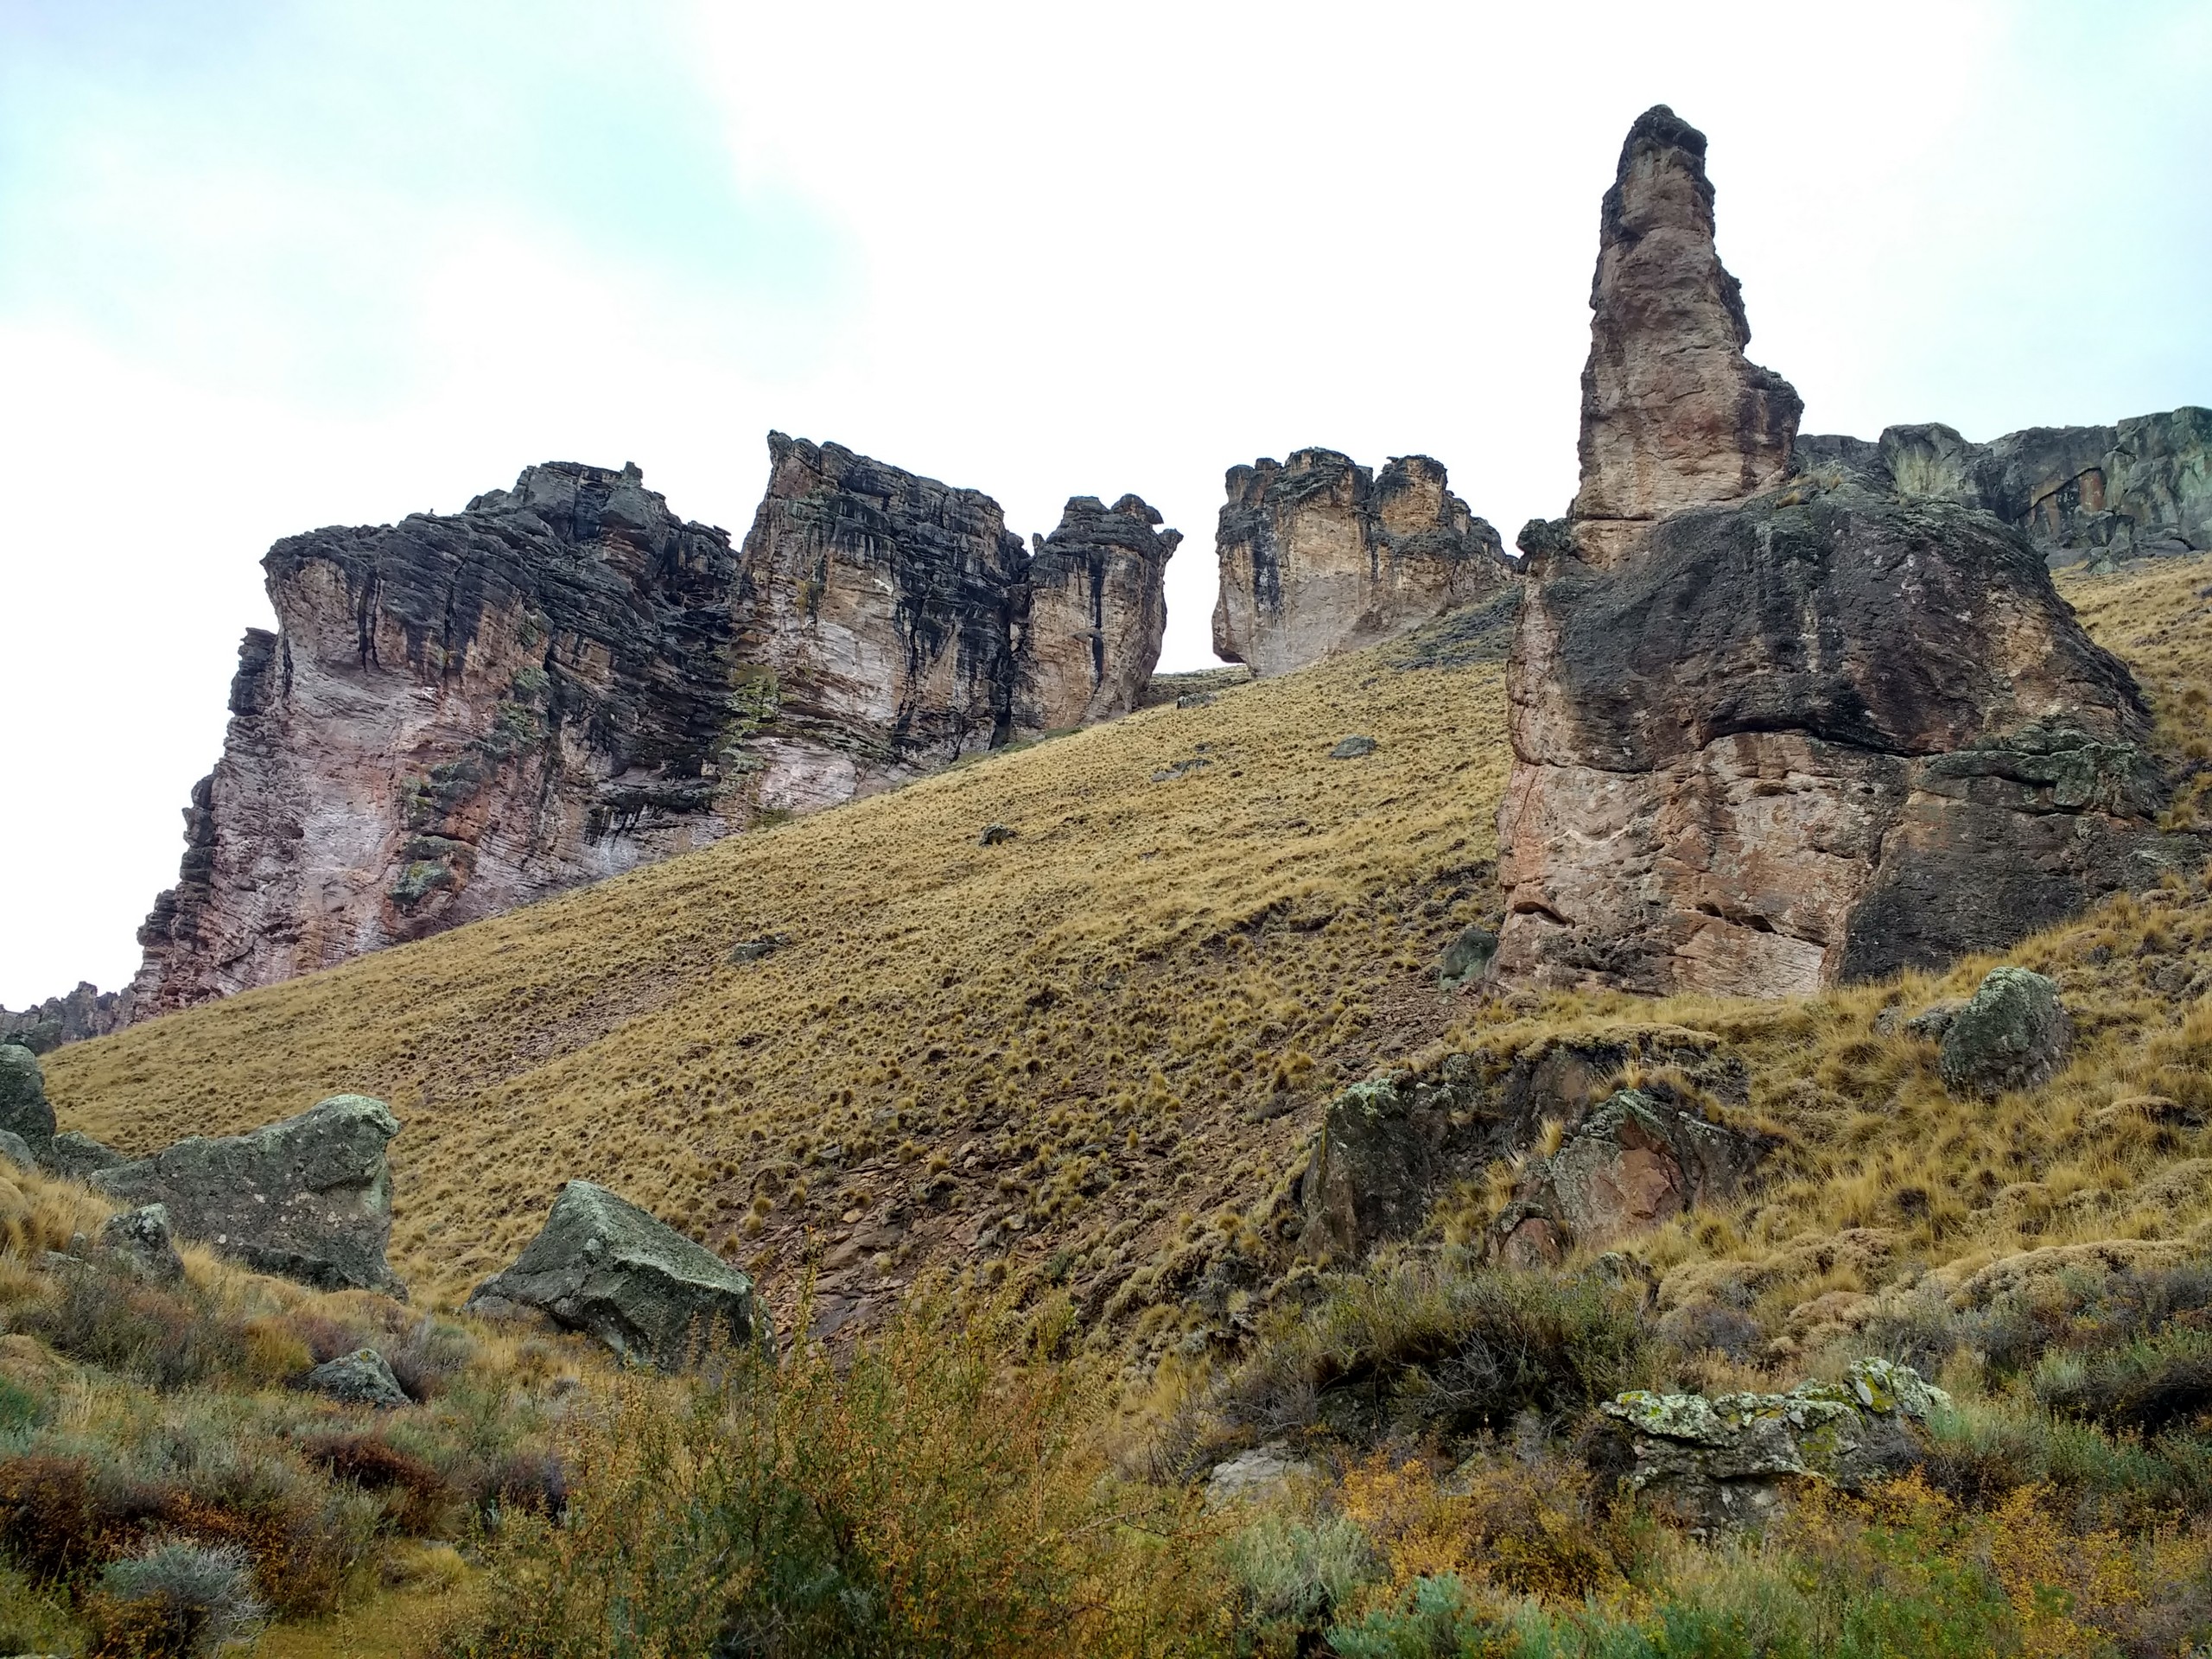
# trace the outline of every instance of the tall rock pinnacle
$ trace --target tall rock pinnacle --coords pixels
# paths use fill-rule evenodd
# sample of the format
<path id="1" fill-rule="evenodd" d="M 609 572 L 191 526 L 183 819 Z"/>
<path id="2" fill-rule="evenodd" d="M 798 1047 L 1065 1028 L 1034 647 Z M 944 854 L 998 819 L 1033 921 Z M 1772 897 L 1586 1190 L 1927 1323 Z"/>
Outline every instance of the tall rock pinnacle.
<path id="1" fill-rule="evenodd" d="M 1592 290 L 1592 348 L 1582 378 L 1580 486 L 1571 512 L 1586 559 L 1609 565 L 1626 556 L 1654 520 L 1681 507 L 1740 499 L 1772 486 L 1786 476 L 1802 401 L 1785 379 L 1745 359 L 1750 333 L 1738 283 L 1721 264 L 1714 244 L 1713 189 L 1705 173 L 1706 137 L 1662 105 L 1636 120 L 1622 149 L 1615 182 L 1603 200 L 1599 254 Z"/>

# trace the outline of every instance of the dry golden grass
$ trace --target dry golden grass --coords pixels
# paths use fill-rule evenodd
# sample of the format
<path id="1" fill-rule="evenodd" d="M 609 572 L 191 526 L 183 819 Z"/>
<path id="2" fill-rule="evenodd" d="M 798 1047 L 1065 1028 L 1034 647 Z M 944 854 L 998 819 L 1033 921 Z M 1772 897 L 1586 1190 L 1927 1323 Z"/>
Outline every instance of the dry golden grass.
<path id="1" fill-rule="evenodd" d="M 1455 1006 L 1433 983 L 1440 947 L 1491 902 L 1495 812 L 1505 768 L 1501 665 L 1395 667 L 1387 649 L 1221 695 L 1211 707 L 1152 709 L 435 938 L 53 1054 L 47 1074 L 62 1122 L 137 1153 L 189 1133 L 236 1133 L 347 1089 L 388 1098 L 407 1126 L 395 1144 L 395 1263 L 422 1297 L 452 1298 L 512 1256 L 566 1178 L 596 1179 L 745 1261 L 788 1300 L 803 1256 L 824 1251 L 823 1306 L 899 1283 L 931 1259 L 963 1256 L 981 1230 L 1024 1230 L 1023 1255 L 1136 1254 L 1180 1213 L 1246 1200 L 1274 1181 L 1335 1087 L 1441 1033 Z M 775 933 L 790 942 L 763 961 L 732 965 L 732 944 Z M 1378 740 L 1371 756 L 1332 760 L 1330 747 L 1355 732 Z M 992 823 L 1015 838 L 979 846 Z"/>
<path id="2" fill-rule="evenodd" d="M 2035 1097 L 1969 1106 L 1942 1094 L 1929 1046 L 1876 1031 L 1878 1014 L 1967 990 L 1988 962 L 1785 1005 L 1555 997 L 1533 1015 L 1434 989 L 1439 947 L 1493 905 L 1494 812 L 1506 766 L 1500 665 L 1408 668 L 1398 646 L 995 756 L 893 794 L 752 836 L 510 916 L 55 1054 L 48 1078 L 63 1121 L 131 1150 L 253 1126 L 342 1088 L 381 1094 L 401 1112 L 394 1261 L 422 1294 L 450 1299 L 510 1257 L 567 1177 L 601 1179 L 759 1270 L 787 1310 L 806 1261 L 820 1264 L 823 1307 L 874 1309 L 931 1262 L 967 1263 L 1011 1244 L 1014 1267 L 1064 1284 L 1090 1313 L 1135 1265 L 1186 1246 L 1202 1215 L 1226 1235 L 1278 1185 L 1336 1086 L 1433 1044 L 1516 1043 L 1571 1027 L 1662 1021 L 1716 1032 L 1750 1063 L 1755 1113 L 1785 1135 L 1776 1178 L 1740 1216 L 1700 1217 L 1653 1242 L 1659 1264 L 1789 1258 L 1764 1281 L 1768 1300 L 1864 1288 L 1868 1270 L 1791 1241 L 1873 1224 L 1895 1234 L 1878 1274 L 2074 1238 L 2174 1236 L 2205 1214 L 2195 1133 L 2113 1104 L 2139 1094 L 2198 1102 L 2212 1058 L 2206 903 L 2200 883 L 2119 904 L 2012 953 L 2059 976 L 2084 1035 L 2068 1073 Z M 2212 560 L 2192 557 L 2061 583 L 2095 633 L 2137 667 L 2177 764 L 2203 760 L 2212 659 Z M 777 933 L 791 942 L 759 963 L 728 963 L 732 944 Z M 1352 732 L 1379 741 L 1370 758 L 1331 760 L 1329 747 Z M 2192 823 L 2209 779 L 2197 779 L 2174 817 Z M 978 845 L 988 823 L 1013 828 L 1013 841 Z"/>

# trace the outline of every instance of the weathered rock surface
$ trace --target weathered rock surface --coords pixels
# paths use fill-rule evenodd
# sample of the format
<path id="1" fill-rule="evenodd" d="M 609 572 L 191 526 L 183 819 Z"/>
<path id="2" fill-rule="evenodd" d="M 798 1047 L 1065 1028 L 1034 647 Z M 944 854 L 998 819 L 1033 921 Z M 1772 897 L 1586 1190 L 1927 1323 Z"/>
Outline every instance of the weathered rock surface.
<path id="1" fill-rule="evenodd" d="M 183 1278 L 184 1266 L 175 1246 L 166 1205 L 157 1203 L 117 1213 L 103 1225 L 99 1240 L 101 1248 L 139 1275 L 155 1282 L 174 1282 Z"/>
<path id="2" fill-rule="evenodd" d="M 741 549 L 721 530 L 678 519 L 638 472 L 548 462 L 451 516 L 416 515 L 392 526 L 324 530 L 278 543 L 264 561 L 279 632 L 250 632 L 241 650 L 223 760 L 194 791 L 180 880 L 148 917 L 132 1014 L 143 1019 L 421 937 L 719 839 L 767 813 L 805 812 L 869 793 L 1014 736 L 1083 723 L 1135 707 L 1156 659 L 1164 614 L 1160 570 L 1175 539 L 1134 496 L 1109 510 L 1084 497 L 1033 556 L 1007 530 L 997 504 L 852 454 L 771 434 L 771 485 Z"/>
<path id="3" fill-rule="evenodd" d="M 766 1309 L 756 1298 L 750 1278 L 642 1210 L 594 1183 L 573 1179 L 564 1186 L 541 1230 L 511 1266 L 478 1287 L 466 1304 L 473 1311 L 496 1315 L 518 1307 L 541 1311 L 562 1326 L 587 1332 L 617 1353 L 672 1370 L 695 1362 L 717 1344 L 773 1346 Z"/>
<path id="4" fill-rule="evenodd" d="M 1557 1151 L 1525 1164 L 1513 1198 L 1493 1227 L 1497 1254 L 1511 1266 L 1555 1266 L 1574 1244 L 1596 1246 L 1651 1229 L 1701 1203 L 1731 1198 L 1750 1184 L 1764 1147 L 1757 1138 L 1709 1119 L 1695 1102 L 1662 1082 L 1617 1091 L 1565 1128 Z"/>
<path id="5" fill-rule="evenodd" d="M 16 1042 L 35 1053 L 46 1053 L 64 1044 L 105 1035 L 123 1028 L 130 1022 L 133 997 L 130 989 L 102 994 L 90 982 L 81 982 L 67 996 L 50 998 L 17 1013 L 0 1007 L 0 1042 Z"/>
<path id="6" fill-rule="evenodd" d="M 1456 1179 L 1478 1176 L 1491 1162 L 1535 1147 L 1548 1119 L 1563 1125 L 1562 1151 L 1590 1124 L 1588 1146 L 1568 1162 L 1566 1180 L 1586 1227 L 1602 1212 L 1601 1185 L 1622 1174 L 1621 1154 L 1649 1147 L 1623 1147 L 1621 1129 L 1606 1139 L 1605 1111 L 1618 1093 L 1613 1081 L 1630 1065 L 1664 1069 L 1721 1100 L 1741 1105 L 1748 1090 L 1742 1064 L 1705 1034 L 1666 1026 L 1547 1039 L 1503 1057 L 1482 1049 L 1447 1056 L 1432 1068 L 1354 1084 L 1331 1102 L 1298 1192 L 1303 1255 L 1355 1259 L 1383 1241 L 1407 1236 L 1421 1227 L 1435 1199 Z M 1651 1109 L 1667 1123 L 1656 1137 L 1671 1160 L 1671 1189 L 1647 1180 L 1644 1158 L 1630 1157 L 1629 1190 L 1656 1208 L 1669 1190 L 1695 1199 L 1736 1186 L 1758 1150 L 1694 1111 L 1670 1103 Z M 1556 1247 L 1572 1242 L 1577 1223 L 1531 1187 L 1527 1218 L 1542 1218 Z M 1616 1233 L 1640 1224 L 1618 1205 Z M 1725 1153 L 1701 1144 L 1707 1131 L 1728 1143 Z"/>
<path id="7" fill-rule="evenodd" d="M 1313 1477 L 1319 1471 L 1311 1460 L 1300 1458 L 1287 1441 L 1276 1441 L 1238 1453 L 1216 1465 L 1208 1476 L 1203 1502 L 1207 1511 L 1218 1512 L 1241 1504 L 1270 1500 L 1290 1490 L 1298 1481 Z"/>
<path id="8" fill-rule="evenodd" d="M 1041 732 L 1112 718 L 1142 706 L 1166 629 L 1165 568 L 1182 538 L 1179 531 L 1157 530 L 1162 516 L 1135 495 L 1124 495 L 1109 508 L 1092 496 L 1070 499 L 1060 524 L 1049 537 L 1034 537 L 1027 577 L 1027 608 L 1015 640 L 1016 674 L 1012 718 L 1017 731 Z"/>
<path id="9" fill-rule="evenodd" d="M 20 1135 L 10 1130 L 0 1129 L 0 1160 L 24 1173 L 39 1173 L 42 1164 Z"/>
<path id="10" fill-rule="evenodd" d="M 1916 1461 L 1916 1447 L 1907 1426 L 1950 1407 L 1950 1397 L 1909 1368 L 1881 1358 L 1855 1362 L 1844 1382 L 1804 1382 L 1785 1394 L 1672 1395 L 1638 1390 L 1621 1395 L 1600 1409 L 1628 1427 L 1633 1459 L 1624 1484 L 1702 1531 L 1729 1531 L 1755 1523 L 1771 1512 L 1793 1484 L 1816 1479 L 1853 1492 Z"/>
<path id="11" fill-rule="evenodd" d="M 2018 967 L 2002 966 L 1986 976 L 1971 1000 L 1946 1023 L 1941 1039 L 1939 1072 L 1948 1090 L 1991 1096 L 2010 1090 L 2037 1089 L 2054 1077 L 2071 1049 L 2075 1030 L 2053 981 Z"/>
<path id="12" fill-rule="evenodd" d="M 28 1048 L 14 1043 L 0 1044 L 0 1128 L 21 1137 L 35 1157 L 43 1159 L 55 1135 L 55 1116 L 45 1094 L 42 1071 L 36 1058 Z"/>
<path id="13" fill-rule="evenodd" d="M 382 1409 L 403 1408 L 412 1402 L 383 1355 L 372 1348 L 363 1348 L 315 1366 L 302 1381 L 301 1387 L 343 1403 L 364 1405 Z"/>
<path id="14" fill-rule="evenodd" d="M 1448 611 L 1489 599 L 1516 579 L 1496 531 L 1448 489 L 1445 467 L 1424 455 L 1394 458 L 1378 475 L 1337 452 L 1314 448 L 1294 452 L 1286 465 L 1268 459 L 1230 469 L 1217 535 L 1221 583 L 1212 624 L 1214 651 L 1224 660 L 1247 664 L 1258 677 L 1283 673 L 1331 655 L 1395 638 Z"/>
<path id="15" fill-rule="evenodd" d="M 2101 426 L 2028 429 L 1978 445 L 1941 423 L 1892 426 L 1873 442 L 1838 435 L 1804 435 L 1796 441 L 1796 462 L 1804 471 L 1836 467 L 1857 474 L 1874 487 L 1905 498 L 1947 501 L 1985 511 L 2028 536 L 2051 567 L 2180 554 L 2212 549 L 2212 410 L 2188 406 Z"/>
<path id="16" fill-rule="evenodd" d="M 391 1224 L 391 1186 L 385 1149 L 401 1126 L 384 1103 L 365 1096 L 346 1095 L 327 1098 L 306 1112 L 242 1135 L 216 1139 L 191 1137 L 150 1158 L 93 1174 L 92 1186 L 126 1203 L 163 1205 L 177 1236 L 207 1243 L 256 1271 L 288 1277 L 321 1290 L 365 1288 L 405 1297 L 385 1259 Z"/>
<path id="17" fill-rule="evenodd" d="M 1787 475 L 1802 401 L 1785 380 L 1745 359 L 1750 331 L 1738 281 L 1721 266 L 1714 245 L 1714 195 L 1705 170 L 1706 137 L 1662 105 L 1640 116 L 1629 132 L 1601 212 L 1600 251 L 1592 290 L 1592 349 L 1583 374 L 1580 489 L 1572 510 L 1584 556 L 1601 567 L 1619 562 L 1656 520 L 1685 507 L 1741 499 L 1777 484 Z"/>
<path id="18" fill-rule="evenodd" d="M 1584 489 L 1569 519 L 1523 532 L 1534 559 L 1509 671 L 1513 769 L 1499 817 L 1507 908 L 1497 964 L 1501 976 L 1554 985 L 1777 996 L 2002 947 L 2108 893 L 2202 857 L 2195 841 L 2153 833 L 2168 785 L 2145 747 L 2149 716 L 2126 669 L 2088 639 L 2024 537 L 1986 512 L 1932 499 L 1902 499 L 1838 471 L 1775 483 L 1790 425 L 1779 392 L 1714 344 L 1713 317 L 1741 303 L 1687 244 L 1712 232 L 1706 208 L 1666 220 L 1672 255 L 1626 257 L 1613 245 L 1637 220 L 1608 207 L 1585 427 Z M 1669 202 L 1709 205 L 1693 145 L 1670 117 L 1638 122 L 1617 187 L 1630 200 L 1641 168 L 1656 168 Z M 1701 370 L 1681 386 L 1618 367 L 1639 353 L 1664 360 L 1671 337 Z M 1716 422 L 1732 374 L 1743 420 L 1725 433 Z M 1630 419 L 1630 393 L 1655 399 L 1650 420 Z"/>
<path id="19" fill-rule="evenodd" d="M 130 1160 L 89 1136 L 75 1131 L 65 1131 L 55 1135 L 41 1161 L 50 1173 L 86 1181 L 94 1174 L 122 1166 Z"/>

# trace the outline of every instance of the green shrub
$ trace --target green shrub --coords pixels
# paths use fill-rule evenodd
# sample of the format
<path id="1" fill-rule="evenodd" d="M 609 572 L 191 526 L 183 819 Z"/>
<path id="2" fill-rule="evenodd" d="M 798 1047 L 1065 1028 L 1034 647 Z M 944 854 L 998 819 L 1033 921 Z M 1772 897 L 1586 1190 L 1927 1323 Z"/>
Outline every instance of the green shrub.
<path id="1" fill-rule="evenodd" d="M 1298 1652 L 1300 1640 L 1318 1633 L 1355 1591 L 1380 1574 L 1381 1566 L 1365 1534 L 1355 1522 L 1341 1516 L 1321 1516 L 1310 1522 L 1295 1522 L 1276 1512 L 1265 1512 L 1224 1541 L 1223 1556 L 1241 1597 L 1240 1620 L 1264 1652 Z"/>

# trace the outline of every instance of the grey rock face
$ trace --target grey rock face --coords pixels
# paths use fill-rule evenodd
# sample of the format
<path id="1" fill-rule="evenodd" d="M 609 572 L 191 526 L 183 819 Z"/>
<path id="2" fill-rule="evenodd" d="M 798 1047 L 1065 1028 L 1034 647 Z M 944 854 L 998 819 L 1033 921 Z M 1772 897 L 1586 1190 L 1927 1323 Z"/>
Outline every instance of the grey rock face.
<path id="1" fill-rule="evenodd" d="M 0 1160 L 26 1173 L 38 1173 L 41 1166 L 41 1162 L 32 1153 L 28 1145 L 19 1135 L 9 1130 L 0 1130 Z"/>
<path id="2" fill-rule="evenodd" d="M 1440 985 L 1449 988 L 1484 977 L 1495 959 L 1498 941 L 1495 932 L 1478 925 L 1471 925 L 1464 930 L 1441 956 L 1439 967 Z"/>
<path id="3" fill-rule="evenodd" d="M 1914 1460 L 1914 1446 L 1905 1425 L 1950 1407 L 1949 1396 L 1904 1366 L 1878 1358 L 1854 1363 L 1845 1382 L 1802 1384 L 1785 1394 L 1671 1395 L 1639 1390 L 1622 1395 L 1600 1408 L 1630 1433 L 1635 1461 L 1625 1483 L 1705 1532 L 1735 1530 L 1770 1513 L 1792 1482 L 1818 1477 L 1851 1491 Z"/>
<path id="4" fill-rule="evenodd" d="M 89 1180 L 95 1173 L 118 1167 L 130 1160 L 91 1137 L 76 1131 L 67 1131 L 55 1135 L 44 1160 L 49 1173 L 79 1180 Z"/>
<path id="5" fill-rule="evenodd" d="M 55 1116 L 46 1097 L 41 1069 L 35 1056 L 27 1048 L 14 1043 L 0 1044 L 0 1128 L 19 1135 L 35 1156 L 41 1156 L 55 1134 Z"/>
<path id="6" fill-rule="evenodd" d="M 1993 1096 L 2011 1090 L 2031 1090 L 2048 1082 L 2062 1065 L 2073 1044 L 2074 1028 L 2052 980 L 2026 969 L 2006 965 L 1993 970 L 1984 979 L 1973 997 L 1950 1020 L 1942 1034 L 1938 1069 L 1947 1087 L 1954 1092 Z"/>
<path id="7" fill-rule="evenodd" d="M 206 1243 L 256 1271 L 287 1277 L 320 1289 L 370 1288 L 404 1299 L 405 1290 L 385 1260 L 391 1223 L 391 1185 L 385 1149 L 401 1125 L 382 1102 L 348 1094 L 330 1097 L 302 1114 L 237 1137 L 186 1139 L 157 1155 L 99 1173 L 90 1182 L 96 1189 L 128 1202 L 164 1205 L 177 1235 Z"/>
<path id="8" fill-rule="evenodd" d="M 1948 501 L 1986 511 L 2026 534 L 2053 566 L 2200 551 L 2212 547 L 2212 410 L 2187 407 L 2123 420 L 2113 425 L 2024 429 L 1980 445 L 1968 442 L 1952 428 L 1936 423 L 1892 426 L 1872 442 L 1836 435 L 1801 435 L 1796 443 L 1799 468 L 1842 467 L 1901 496 Z"/>
<path id="9" fill-rule="evenodd" d="M 412 1403 L 384 1357 L 374 1349 L 364 1348 L 315 1366 L 304 1378 L 302 1386 L 313 1392 L 342 1402 L 380 1408 L 397 1408 Z"/>
<path id="10" fill-rule="evenodd" d="M 1576 1243 L 1599 1244 L 1648 1230 L 1704 1202 L 1732 1198 L 1751 1180 L 1763 1148 L 1758 1140 L 1707 1119 L 1695 1104 L 1663 1084 L 1617 1091 L 1593 1107 L 1565 1131 L 1557 1152 L 1526 1164 L 1514 1198 L 1495 1224 L 1493 1238 L 1499 1255 L 1514 1266 L 1554 1265 Z"/>
<path id="11" fill-rule="evenodd" d="M 175 1244 L 166 1206 L 157 1203 L 116 1214 L 105 1224 L 99 1236 L 101 1247 L 141 1276 L 155 1282 L 173 1283 L 183 1278 L 184 1266 Z"/>
<path id="12" fill-rule="evenodd" d="M 1236 1454 L 1215 1465 L 1207 1480 L 1204 1502 L 1208 1511 L 1217 1511 L 1242 1503 L 1266 1500 L 1281 1493 L 1299 1479 L 1314 1475 L 1316 1469 L 1312 1461 L 1298 1458 L 1287 1442 L 1278 1441 Z"/>
<path id="13" fill-rule="evenodd" d="M 479 1287 L 466 1305 L 471 1311 L 496 1314 L 512 1306 L 542 1311 L 564 1327 L 586 1332 L 617 1353 L 672 1370 L 695 1362 L 718 1342 L 773 1349 L 773 1333 L 748 1277 L 618 1195 L 590 1182 L 572 1179 L 556 1199 L 542 1230 L 511 1267 Z"/>

